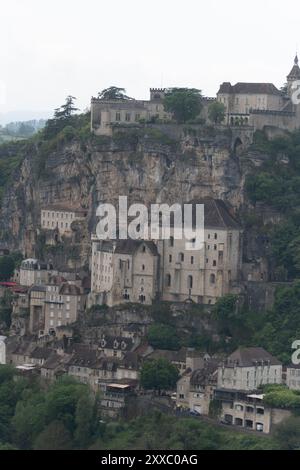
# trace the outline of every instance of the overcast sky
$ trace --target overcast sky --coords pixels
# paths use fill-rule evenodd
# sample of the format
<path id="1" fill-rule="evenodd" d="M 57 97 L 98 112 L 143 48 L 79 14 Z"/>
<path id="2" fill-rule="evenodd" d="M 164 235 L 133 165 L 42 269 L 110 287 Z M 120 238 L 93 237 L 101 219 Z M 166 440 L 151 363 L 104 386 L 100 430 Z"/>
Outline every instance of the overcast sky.
<path id="1" fill-rule="evenodd" d="M 104 0 L 8 0 L 1 3 L 0 46 L 1 73 L 0 78 L 0 115 L 5 113 L 5 117 L 29 117 L 28 110 L 38 117 L 61 105 L 67 93 L 78 97 L 78 106 L 83 109 L 89 105 L 91 95 L 110 85 L 125 87 L 128 95 L 147 100 L 149 87 L 189 86 L 201 89 L 205 95 L 214 96 L 222 81 L 266 81 L 281 86 L 292 66 L 297 44 L 300 48 L 300 0 L 252 0 L 248 2 L 235 0 Z"/>

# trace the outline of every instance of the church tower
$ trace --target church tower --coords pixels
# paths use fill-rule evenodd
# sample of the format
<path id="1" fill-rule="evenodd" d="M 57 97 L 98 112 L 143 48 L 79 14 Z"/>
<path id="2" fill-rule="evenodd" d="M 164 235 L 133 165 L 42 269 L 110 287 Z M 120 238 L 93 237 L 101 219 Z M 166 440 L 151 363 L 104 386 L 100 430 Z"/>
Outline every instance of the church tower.
<path id="1" fill-rule="evenodd" d="M 293 82 L 300 80 L 300 70 L 298 57 L 297 53 L 294 60 L 294 65 L 291 71 L 287 77 L 287 84 L 288 96 L 292 96 L 294 90 L 293 89 Z"/>

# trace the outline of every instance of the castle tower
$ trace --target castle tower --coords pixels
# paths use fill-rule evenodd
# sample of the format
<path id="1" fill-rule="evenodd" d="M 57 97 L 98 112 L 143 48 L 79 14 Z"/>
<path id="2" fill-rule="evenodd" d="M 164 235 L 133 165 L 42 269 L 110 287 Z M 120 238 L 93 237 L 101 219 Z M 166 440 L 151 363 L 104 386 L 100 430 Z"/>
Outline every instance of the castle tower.
<path id="1" fill-rule="evenodd" d="M 300 80 L 300 70 L 298 57 L 297 53 L 294 60 L 294 65 L 291 71 L 287 77 L 288 95 L 291 97 L 293 93 L 293 82 Z"/>

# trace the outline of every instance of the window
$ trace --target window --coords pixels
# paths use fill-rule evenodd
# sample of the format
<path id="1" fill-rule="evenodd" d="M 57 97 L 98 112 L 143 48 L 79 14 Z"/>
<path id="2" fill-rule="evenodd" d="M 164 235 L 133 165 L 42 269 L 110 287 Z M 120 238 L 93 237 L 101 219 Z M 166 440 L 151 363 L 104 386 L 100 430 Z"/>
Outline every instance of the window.
<path id="1" fill-rule="evenodd" d="M 172 255 L 169 255 L 169 261 L 171 264 L 172 260 Z"/>
<path id="2" fill-rule="evenodd" d="M 180 262 L 184 262 L 184 255 L 185 254 L 181 253 L 179 255 L 179 260 Z"/>
<path id="3" fill-rule="evenodd" d="M 135 115 L 135 120 L 136 122 L 140 120 L 140 114 L 138 113 L 136 114 Z"/>
<path id="4" fill-rule="evenodd" d="M 213 262 L 213 266 L 216 267 L 217 265 L 217 263 L 215 259 Z"/>
<path id="5" fill-rule="evenodd" d="M 121 121 L 121 115 L 118 111 L 118 113 L 116 113 L 116 121 Z"/>
<path id="6" fill-rule="evenodd" d="M 145 271 L 145 265 L 142 265 L 142 270 Z"/>
<path id="7" fill-rule="evenodd" d="M 216 252 L 217 248 L 217 245 L 214 245 L 214 249 Z"/>
<path id="8" fill-rule="evenodd" d="M 174 247 L 174 238 L 172 235 L 169 240 L 169 245 L 170 247 Z"/>
<path id="9" fill-rule="evenodd" d="M 214 234 L 214 239 L 217 240 L 218 236 L 217 237 L 217 233 Z"/>
<path id="10" fill-rule="evenodd" d="M 190 289 L 194 288 L 193 287 L 193 278 L 190 274 L 187 279 L 187 287 Z"/>
<path id="11" fill-rule="evenodd" d="M 171 276 L 172 275 L 168 274 L 166 276 L 166 286 L 169 287 L 171 286 Z"/>
<path id="12" fill-rule="evenodd" d="M 125 118 L 125 119 L 128 123 L 131 119 L 131 114 L 130 113 L 126 113 Z"/>
<path id="13" fill-rule="evenodd" d="M 194 262 L 194 258 L 195 257 L 191 256 L 191 263 L 193 266 Z"/>
<path id="14" fill-rule="evenodd" d="M 211 274 L 210 277 L 210 284 L 215 284 L 216 280 L 216 278 L 215 274 Z"/>

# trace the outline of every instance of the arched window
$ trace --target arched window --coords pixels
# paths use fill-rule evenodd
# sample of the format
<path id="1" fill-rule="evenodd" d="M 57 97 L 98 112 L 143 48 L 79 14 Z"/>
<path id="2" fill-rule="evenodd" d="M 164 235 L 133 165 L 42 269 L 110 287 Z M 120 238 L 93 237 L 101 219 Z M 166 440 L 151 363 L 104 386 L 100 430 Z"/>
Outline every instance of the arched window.
<path id="1" fill-rule="evenodd" d="M 187 279 L 187 285 L 188 289 L 192 289 L 193 287 L 193 276 L 189 275 Z"/>
<path id="2" fill-rule="evenodd" d="M 169 245 L 170 247 L 174 247 L 174 238 L 172 235 L 169 240 Z"/>
<path id="3" fill-rule="evenodd" d="M 216 280 L 216 278 L 215 274 L 211 274 L 210 277 L 210 282 L 211 284 L 215 284 Z"/>
<path id="4" fill-rule="evenodd" d="M 169 287 L 171 286 L 171 276 L 172 275 L 168 274 L 166 276 L 166 286 Z"/>

